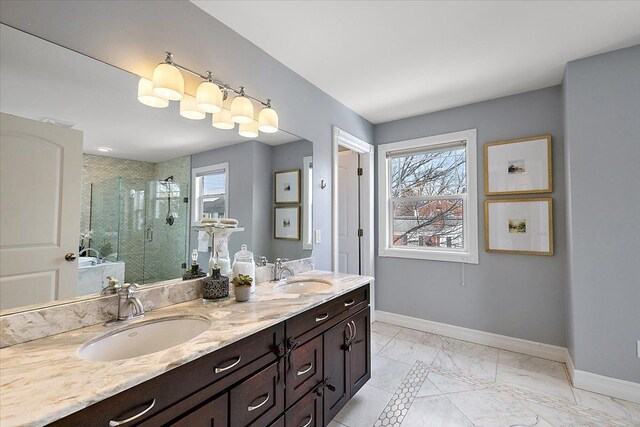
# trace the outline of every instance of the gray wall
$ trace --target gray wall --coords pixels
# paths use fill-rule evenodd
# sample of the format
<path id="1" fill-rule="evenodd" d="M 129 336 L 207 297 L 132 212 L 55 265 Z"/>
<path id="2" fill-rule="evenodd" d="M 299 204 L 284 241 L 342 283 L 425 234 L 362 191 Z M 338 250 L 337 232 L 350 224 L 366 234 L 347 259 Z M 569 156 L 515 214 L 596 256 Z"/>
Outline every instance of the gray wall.
<path id="1" fill-rule="evenodd" d="M 301 187 L 303 184 L 303 157 L 313 155 L 313 145 L 308 141 L 297 141 L 287 144 L 279 145 L 272 148 L 272 156 L 271 181 L 273 181 L 273 173 L 280 170 L 301 169 Z M 272 256 L 276 256 L 281 258 L 296 259 L 306 258 L 311 256 L 311 251 L 303 250 L 303 240 L 295 241 L 273 239 L 273 216 L 271 217 L 271 252 Z M 302 190 L 301 217 L 305 199 L 308 195 Z M 274 203 L 271 203 L 272 216 Z M 319 192 L 319 187 L 313 190 Z M 273 188 L 271 201 L 273 202 Z"/>
<path id="2" fill-rule="evenodd" d="M 566 254 L 564 218 L 563 133 L 561 90 L 558 86 L 374 126 L 374 143 L 379 144 L 476 128 L 478 141 L 478 211 L 479 265 L 431 261 L 376 257 L 376 303 L 378 309 L 429 320 L 556 345 L 565 346 L 565 314 L 564 291 Z M 484 214 L 483 145 L 488 142 L 532 136 L 551 133 L 553 140 L 553 174 L 554 242 L 555 256 L 516 255 L 487 253 L 484 249 Z M 465 286 L 460 285 L 464 267 Z"/>
<path id="3" fill-rule="evenodd" d="M 218 78 L 235 86 L 244 85 L 249 93 L 262 99 L 270 98 L 279 114 L 281 128 L 312 142 L 314 146 L 314 227 L 322 231 L 322 243 L 313 246 L 316 266 L 327 270 L 331 268 L 331 216 L 326 214 L 327 206 L 331 206 L 331 152 L 332 124 L 366 141 L 372 141 L 372 125 L 367 121 L 313 85 L 217 20 L 187 1 L 163 2 L 160 8 L 155 2 L 134 0 L 123 2 L 93 1 L 89 2 L 63 1 L 50 2 L 34 1 L 4 1 L 0 2 L 2 22 L 134 73 L 150 77 L 156 64 L 163 59 L 163 52 L 167 50 L 174 52 L 177 61 L 196 70 L 213 70 Z M 189 93 L 193 93 L 196 80 L 189 80 L 186 86 Z M 329 184 L 323 191 L 318 187 L 322 178 Z M 131 96 L 136 96 L 134 87 Z M 70 15 L 79 19 L 69 19 Z"/>
<path id="4" fill-rule="evenodd" d="M 625 380 L 640 382 L 640 359 L 636 357 L 636 340 L 640 340 L 640 280 L 637 275 L 640 258 L 640 149 L 640 45 L 568 63 L 564 83 L 567 168 L 569 195 L 567 199 L 567 211 L 569 255 L 568 305 L 570 312 L 568 346 L 577 369 Z"/>

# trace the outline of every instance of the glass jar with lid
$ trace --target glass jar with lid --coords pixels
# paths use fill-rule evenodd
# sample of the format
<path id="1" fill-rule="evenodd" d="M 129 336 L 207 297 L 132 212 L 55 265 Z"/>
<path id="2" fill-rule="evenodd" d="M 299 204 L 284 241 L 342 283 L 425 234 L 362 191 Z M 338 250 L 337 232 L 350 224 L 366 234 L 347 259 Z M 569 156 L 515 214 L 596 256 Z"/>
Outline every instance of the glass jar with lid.
<path id="1" fill-rule="evenodd" d="M 251 287 L 251 293 L 255 292 L 255 265 L 252 251 L 249 251 L 246 244 L 243 244 L 240 251 L 236 252 L 234 256 L 233 271 L 233 278 L 240 274 L 249 276 L 253 279 Z"/>

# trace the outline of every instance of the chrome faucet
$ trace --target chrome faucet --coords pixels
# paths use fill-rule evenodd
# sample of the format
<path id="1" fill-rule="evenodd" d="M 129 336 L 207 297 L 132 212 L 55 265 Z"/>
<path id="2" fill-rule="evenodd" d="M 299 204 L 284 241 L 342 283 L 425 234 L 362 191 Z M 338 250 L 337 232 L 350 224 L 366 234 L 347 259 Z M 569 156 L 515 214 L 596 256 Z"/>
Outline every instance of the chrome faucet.
<path id="1" fill-rule="evenodd" d="M 87 253 L 88 255 L 89 251 L 93 251 L 96 255 L 96 264 L 101 264 L 101 256 L 98 250 L 91 248 L 86 248 L 79 252 L 78 256 L 82 256 L 82 254 Z"/>
<path id="2" fill-rule="evenodd" d="M 118 296 L 118 305 L 117 314 L 115 318 L 107 322 L 107 324 L 111 324 L 131 320 L 135 318 L 139 318 L 144 317 L 145 314 L 144 307 L 140 299 L 134 295 L 135 290 L 139 288 L 138 284 L 132 284 L 126 283 L 122 285 L 118 285 L 116 279 L 110 278 L 110 286 L 116 289 L 116 292 Z"/>
<path id="3" fill-rule="evenodd" d="M 283 277 L 282 278 L 284 271 L 289 272 L 289 276 L 294 276 L 294 273 L 291 267 L 283 265 L 284 262 L 289 261 L 287 258 L 277 258 L 275 262 L 275 273 L 274 277 L 276 281 L 280 281 Z"/>

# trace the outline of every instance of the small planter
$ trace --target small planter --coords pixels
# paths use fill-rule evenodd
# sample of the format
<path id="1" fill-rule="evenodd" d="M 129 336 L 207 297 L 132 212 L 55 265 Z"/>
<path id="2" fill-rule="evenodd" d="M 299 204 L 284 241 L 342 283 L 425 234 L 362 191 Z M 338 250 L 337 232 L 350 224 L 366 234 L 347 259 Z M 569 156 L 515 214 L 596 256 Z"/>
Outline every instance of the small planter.
<path id="1" fill-rule="evenodd" d="M 235 297 L 238 302 L 244 302 L 249 300 L 250 299 L 251 291 L 251 287 L 249 286 L 236 286 L 235 289 Z"/>

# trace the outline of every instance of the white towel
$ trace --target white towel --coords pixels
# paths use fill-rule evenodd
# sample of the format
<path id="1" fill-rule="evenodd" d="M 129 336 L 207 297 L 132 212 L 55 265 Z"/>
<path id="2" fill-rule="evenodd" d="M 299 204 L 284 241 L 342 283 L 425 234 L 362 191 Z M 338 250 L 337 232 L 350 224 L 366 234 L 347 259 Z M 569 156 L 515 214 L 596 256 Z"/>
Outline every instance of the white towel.
<path id="1" fill-rule="evenodd" d="M 204 252 L 208 253 L 209 252 L 209 248 L 211 245 L 210 241 L 211 239 L 209 234 L 205 231 L 198 231 L 198 251 L 200 252 Z"/>

